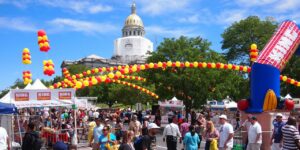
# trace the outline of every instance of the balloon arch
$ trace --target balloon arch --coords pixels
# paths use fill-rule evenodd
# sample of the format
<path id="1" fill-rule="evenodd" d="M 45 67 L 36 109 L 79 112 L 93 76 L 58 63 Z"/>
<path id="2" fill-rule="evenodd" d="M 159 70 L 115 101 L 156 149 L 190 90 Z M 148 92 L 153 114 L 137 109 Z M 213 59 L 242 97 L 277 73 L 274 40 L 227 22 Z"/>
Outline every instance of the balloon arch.
<path id="1" fill-rule="evenodd" d="M 178 62 L 180 61 L 173 62 L 169 61 L 167 62 L 149 63 L 145 64 L 127 65 L 122 66 L 106 67 L 93 68 L 77 74 L 71 75 L 66 67 L 62 69 L 63 75 L 65 78 L 61 81 L 53 84 L 49 88 L 53 89 L 60 88 L 72 88 L 79 89 L 96 85 L 103 83 L 110 83 L 121 84 L 141 91 L 157 99 L 159 96 L 153 92 L 147 89 L 129 82 L 118 80 L 121 79 L 126 79 L 140 81 L 146 81 L 146 79 L 142 77 L 136 76 L 130 76 L 126 74 L 130 74 L 150 69 L 155 69 L 178 68 L 183 68 L 206 69 L 210 69 L 229 70 L 242 72 L 247 73 L 251 73 L 251 67 L 247 66 L 243 66 L 231 64 L 203 62 Z M 280 80 L 289 84 L 291 84 L 300 87 L 300 82 L 286 76 L 280 75 Z"/>

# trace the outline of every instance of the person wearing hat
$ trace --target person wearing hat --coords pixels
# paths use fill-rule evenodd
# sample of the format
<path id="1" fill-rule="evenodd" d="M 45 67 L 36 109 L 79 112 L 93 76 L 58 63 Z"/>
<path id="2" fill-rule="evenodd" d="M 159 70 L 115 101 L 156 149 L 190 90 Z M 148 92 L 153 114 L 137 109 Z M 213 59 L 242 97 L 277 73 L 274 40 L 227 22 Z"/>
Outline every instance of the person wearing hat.
<path id="1" fill-rule="evenodd" d="M 258 122 L 256 117 L 254 116 L 253 115 L 251 119 L 251 123 L 248 133 L 248 141 L 247 150 L 260 150 L 260 149 L 262 142 L 262 130 L 261 126 Z"/>
<path id="2" fill-rule="evenodd" d="M 148 135 L 143 136 L 142 143 L 143 150 L 155 150 L 157 149 L 156 142 L 156 133 L 158 129 L 159 129 L 161 128 L 154 123 L 150 123 L 148 126 Z"/>
<path id="3" fill-rule="evenodd" d="M 227 121 L 227 116 L 225 115 L 220 115 L 219 118 L 219 122 L 221 126 L 219 132 L 219 150 L 231 150 L 233 147 L 233 133 L 234 135 L 233 126 L 229 123 Z"/>
<path id="4" fill-rule="evenodd" d="M 270 144 L 271 146 L 271 150 L 281 150 L 282 148 L 282 132 L 281 130 L 282 128 L 285 124 L 282 120 L 283 115 L 281 113 L 277 113 L 276 115 L 276 119 L 273 124 L 274 127 L 273 132 L 271 138 Z"/>

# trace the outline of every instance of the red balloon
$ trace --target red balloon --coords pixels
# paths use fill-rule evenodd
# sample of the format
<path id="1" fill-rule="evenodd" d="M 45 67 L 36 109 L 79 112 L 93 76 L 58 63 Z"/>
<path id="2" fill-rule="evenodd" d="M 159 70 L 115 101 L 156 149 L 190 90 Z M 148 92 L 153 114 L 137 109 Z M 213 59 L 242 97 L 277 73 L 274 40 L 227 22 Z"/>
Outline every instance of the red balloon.
<path id="1" fill-rule="evenodd" d="M 191 62 L 189 67 L 192 68 L 194 67 L 194 64 L 192 63 Z"/>
<path id="2" fill-rule="evenodd" d="M 243 71 L 243 66 L 239 66 L 239 70 L 242 71 Z"/>
<path id="3" fill-rule="evenodd" d="M 224 64 L 224 69 L 228 69 L 228 65 L 226 64 Z"/>
<path id="4" fill-rule="evenodd" d="M 202 68 L 203 66 L 203 64 L 202 63 L 198 63 L 198 68 Z"/>
<path id="5" fill-rule="evenodd" d="M 237 102 L 239 103 L 236 105 L 238 105 L 238 109 L 242 111 L 246 110 L 249 106 L 249 103 L 247 99 L 243 99 Z"/>
<path id="6" fill-rule="evenodd" d="M 67 68 L 63 68 L 63 72 L 67 71 Z"/>
<path id="7" fill-rule="evenodd" d="M 295 105 L 293 100 L 289 99 L 286 99 L 285 102 L 285 107 L 287 110 L 291 110 L 294 109 L 294 105 Z"/>
<path id="8" fill-rule="evenodd" d="M 164 62 L 162 64 L 163 68 L 166 68 L 167 64 L 168 63 Z"/>
<path id="9" fill-rule="evenodd" d="M 38 30 L 38 34 L 37 32 L 38 36 L 42 36 L 46 35 L 46 32 L 43 30 Z"/>
<path id="10" fill-rule="evenodd" d="M 212 64 L 211 63 L 207 63 L 207 68 L 212 68 Z"/>
<path id="11" fill-rule="evenodd" d="M 180 67 L 182 68 L 185 67 L 184 63 L 180 63 Z"/>
<path id="12" fill-rule="evenodd" d="M 218 62 L 216 65 L 216 68 L 220 68 L 221 66 L 220 62 L 219 64 Z"/>
<path id="13" fill-rule="evenodd" d="M 154 68 L 157 69 L 158 68 L 158 64 L 156 63 L 154 63 Z"/>

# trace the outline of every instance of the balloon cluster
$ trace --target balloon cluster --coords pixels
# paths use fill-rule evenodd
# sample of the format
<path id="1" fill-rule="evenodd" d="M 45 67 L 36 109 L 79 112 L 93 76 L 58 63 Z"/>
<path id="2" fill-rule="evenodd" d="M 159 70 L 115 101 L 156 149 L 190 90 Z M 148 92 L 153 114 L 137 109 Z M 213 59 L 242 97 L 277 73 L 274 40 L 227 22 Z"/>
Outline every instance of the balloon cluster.
<path id="1" fill-rule="evenodd" d="M 32 75 L 30 71 L 23 71 L 23 80 L 25 85 L 26 85 L 32 82 Z"/>
<path id="2" fill-rule="evenodd" d="M 251 44 L 250 49 L 250 61 L 252 62 L 256 61 L 256 60 L 258 56 L 258 52 L 257 45 L 255 44 Z"/>
<path id="3" fill-rule="evenodd" d="M 22 54 L 22 60 L 23 64 L 31 64 L 31 57 L 30 52 L 28 48 L 24 48 Z"/>
<path id="4" fill-rule="evenodd" d="M 280 80 L 283 80 L 281 81 L 286 82 L 293 85 L 300 87 L 300 82 L 295 80 L 296 79 L 293 79 L 283 75 L 280 75 Z"/>
<path id="5" fill-rule="evenodd" d="M 40 50 L 40 51 L 44 52 L 48 52 L 50 49 L 49 41 L 45 31 L 43 30 L 38 30 L 37 35 L 38 33 L 38 43 Z"/>
<path id="6" fill-rule="evenodd" d="M 50 76 L 51 76 L 55 73 L 53 61 L 51 59 L 49 60 L 45 60 L 43 61 L 44 69 L 44 74 Z"/>
<path id="7" fill-rule="evenodd" d="M 70 74 L 67 68 L 63 68 L 62 71 L 63 76 L 67 78 L 70 77 Z"/>

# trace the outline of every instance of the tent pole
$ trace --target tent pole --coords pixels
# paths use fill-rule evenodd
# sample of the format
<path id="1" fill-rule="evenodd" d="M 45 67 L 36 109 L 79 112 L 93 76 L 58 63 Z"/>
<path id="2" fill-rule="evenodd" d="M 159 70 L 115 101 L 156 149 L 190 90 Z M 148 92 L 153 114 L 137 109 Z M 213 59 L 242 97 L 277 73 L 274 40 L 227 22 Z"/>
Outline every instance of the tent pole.
<path id="1" fill-rule="evenodd" d="M 19 115 L 17 113 L 17 122 L 19 130 L 19 133 L 21 145 L 22 145 L 23 140 L 22 142 L 22 136 L 20 124 L 19 119 Z"/>

